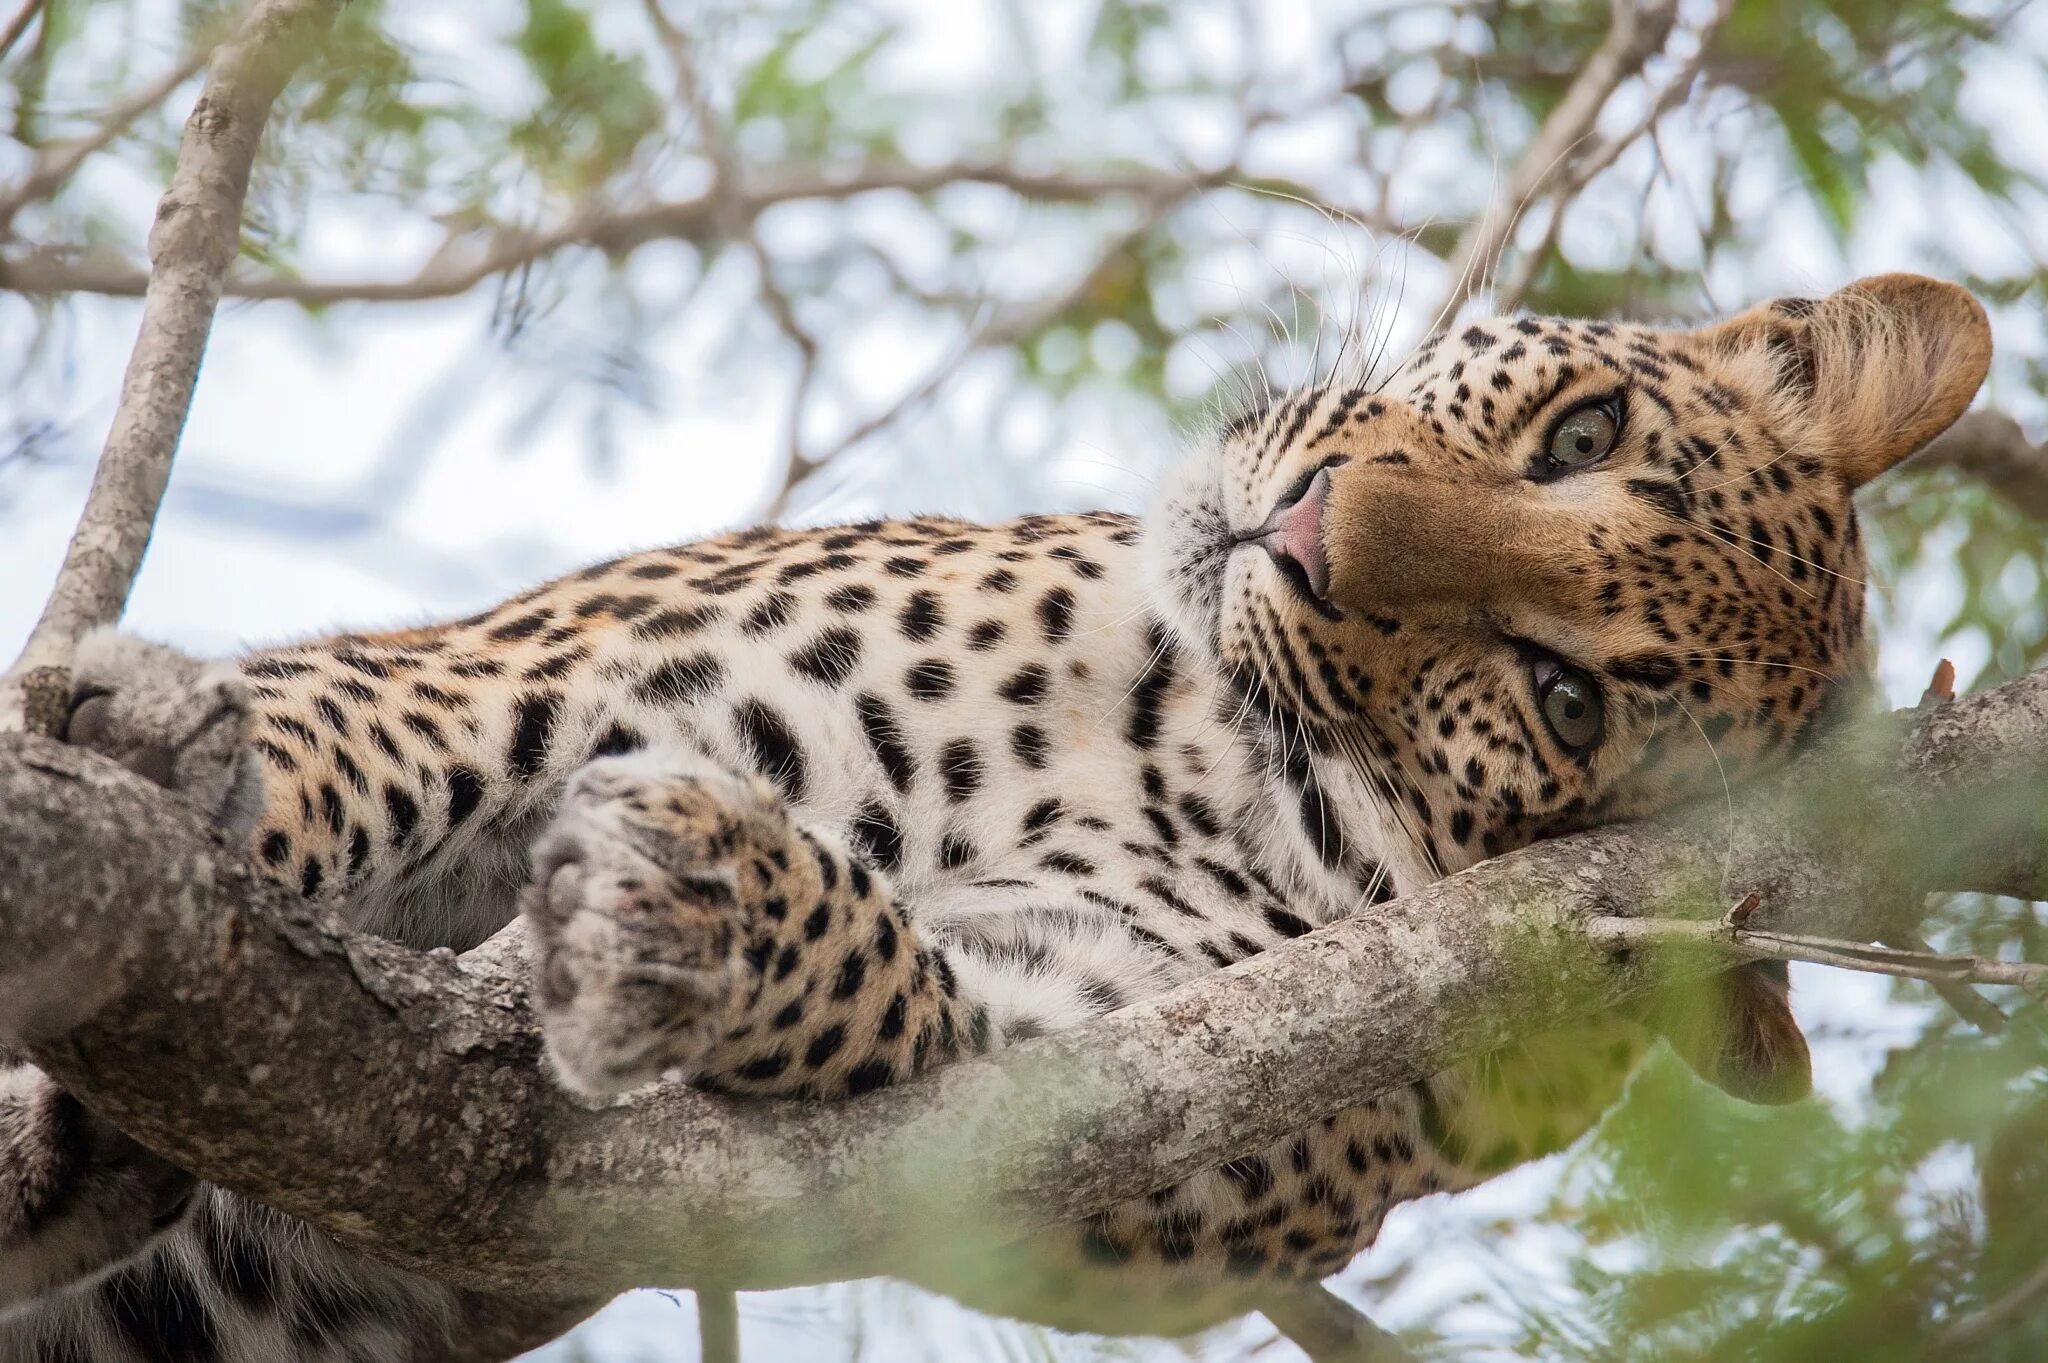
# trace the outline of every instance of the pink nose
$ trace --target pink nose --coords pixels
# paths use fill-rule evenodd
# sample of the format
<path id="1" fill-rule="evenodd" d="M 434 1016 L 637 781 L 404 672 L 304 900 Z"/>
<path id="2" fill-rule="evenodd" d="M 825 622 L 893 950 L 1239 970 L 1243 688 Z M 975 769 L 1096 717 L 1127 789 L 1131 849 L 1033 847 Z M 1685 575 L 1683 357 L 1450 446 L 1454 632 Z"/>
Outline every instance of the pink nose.
<path id="1" fill-rule="evenodd" d="M 1264 525 L 1250 537 L 1276 559 L 1290 560 L 1301 568 L 1313 593 L 1319 600 L 1327 598 L 1329 572 L 1323 532 L 1323 517 L 1330 484 L 1329 469 L 1319 471 L 1299 498 L 1292 503 L 1277 507 Z"/>

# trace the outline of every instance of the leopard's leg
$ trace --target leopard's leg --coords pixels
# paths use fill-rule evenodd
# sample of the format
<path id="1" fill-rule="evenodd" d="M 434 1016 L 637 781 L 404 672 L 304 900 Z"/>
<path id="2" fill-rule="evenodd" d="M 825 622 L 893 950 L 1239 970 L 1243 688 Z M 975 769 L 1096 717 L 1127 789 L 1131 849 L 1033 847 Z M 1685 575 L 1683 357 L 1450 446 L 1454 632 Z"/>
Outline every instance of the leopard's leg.
<path id="1" fill-rule="evenodd" d="M 885 879 L 830 831 L 803 826 L 767 782 L 682 750 L 657 749 L 592 761 L 571 781 L 553 823 L 534 846 L 534 879 L 521 904 L 534 933 L 536 997 L 554 1066 L 567 1088 L 590 1099 L 609 1097 L 675 1071 L 718 1091 L 817 1097 L 865 1093 L 986 1041 L 986 1015 L 963 997 L 948 963 L 912 927 Z"/>
<path id="2" fill-rule="evenodd" d="M 191 1177 L 141 1147 L 91 1113 L 40 1070 L 0 1049 L 0 1312 L 71 1283 L 88 1279 L 140 1253 L 183 1217 L 198 1185 Z"/>

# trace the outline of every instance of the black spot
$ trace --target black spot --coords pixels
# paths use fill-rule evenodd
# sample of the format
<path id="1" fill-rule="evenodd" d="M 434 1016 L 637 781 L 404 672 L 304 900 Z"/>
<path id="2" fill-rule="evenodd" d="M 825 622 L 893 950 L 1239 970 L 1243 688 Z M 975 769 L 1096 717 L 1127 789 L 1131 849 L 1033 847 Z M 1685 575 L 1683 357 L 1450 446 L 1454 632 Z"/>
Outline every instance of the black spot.
<path id="1" fill-rule="evenodd" d="M 791 657 L 790 664 L 797 672 L 829 686 L 840 686 L 859 663 L 862 645 L 860 633 L 850 628 L 841 626 L 826 629 Z"/>
<path id="2" fill-rule="evenodd" d="M 742 620 L 742 628 L 751 635 L 759 635 L 780 627 L 788 621 L 795 609 L 796 599 L 790 593 L 778 590 L 770 593 Z"/>
<path id="3" fill-rule="evenodd" d="M 1018 725 L 1011 733 L 1011 749 L 1017 760 L 1026 767 L 1035 770 L 1043 769 L 1047 764 L 1048 743 L 1044 731 L 1034 725 Z"/>
<path id="4" fill-rule="evenodd" d="M 876 1090 L 889 1084 L 894 1079 L 894 1068 L 885 1060 L 870 1060 L 858 1066 L 848 1074 L 846 1082 L 847 1093 L 855 1096 Z"/>
<path id="5" fill-rule="evenodd" d="M 637 686 L 637 695 L 652 704 L 671 705 L 693 702 L 721 684 L 725 679 L 726 671 L 723 661 L 711 653 L 702 652 L 667 661 L 650 671 Z"/>
<path id="6" fill-rule="evenodd" d="M 875 599 L 875 592 L 865 584 L 853 583 L 835 588 L 825 596 L 825 603 L 834 610 L 843 613 L 851 613 L 863 610 L 872 605 Z"/>
<path id="7" fill-rule="evenodd" d="M 1264 916 L 1268 924 L 1281 936 L 1290 938 L 1304 935 L 1312 930 L 1312 925 L 1300 917 L 1274 904 L 1266 908 Z"/>
<path id="8" fill-rule="evenodd" d="M 663 610 L 638 621 L 633 627 L 633 633 L 640 638 L 654 640 L 684 636 L 693 633 L 723 614 L 722 608 L 712 605 L 702 605 L 690 608 Z"/>
<path id="9" fill-rule="evenodd" d="M 1031 664 L 1021 669 L 999 687 L 999 695 L 1004 699 L 1017 704 L 1035 704 L 1044 699 L 1048 689 L 1049 675 L 1046 668 L 1037 664 Z"/>
<path id="10" fill-rule="evenodd" d="M 901 864 L 903 835 L 889 810 L 877 802 L 865 805 L 855 818 L 851 831 L 852 838 L 875 864 L 886 871 L 895 871 Z"/>
<path id="11" fill-rule="evenodd" d="M 842 1049 L 846 1040 L 844 1026 L 836 1024 L 815 1037 L 807 1048 L 804 1059 L 807 1067 L 814 1069 L 821 1067 Z"/>
<path id="12" fill-rule="evenodd" d="M 822 938 L 829 926 L 830 918 L 830 905 L 821 901 L 815 905 L 811 913 L 807 916 L 803 925 L 805 941 L 816 941 Z"/>
<path id="13" fill-rule="evenodd" d="M 219 1222 L 208 1227 L 208 1233 L 196 1236 L 204 1250 L 214 1278 L 229 1297 L 251 1313 L 264 1313 L 276 1307 L 277 1269 L 268 1249 L 259 1239 L 242 1233 L 230 1222 Z"/>
<path id="14" fill-rule="evenodd" d="M 328 726 L 338 734 L 346 737 L 349 733 L 349 724 L 345 713 L 339 704 L 330 697 L 323 695 L 315 700 L 315 711 Z"/>
<path id="15" fill-rule="evenodd" d="M 842 962 L 831 996 L 838 1000 L 850 999 L 858 993 L 865 981 L 867 965 L 865 953 L 857 949 L 848 953 Z"/>
<path id="16" fill-rule="evenodd" d="M 1273 1169 L 1265 1158 L 1257 1156 L 1247 1156 L 1229 1161 L 1220 1167 L 1221 1172 L 1231 1179 L 1246 1202 L 1256 1202 L 1272 1191 L 1276 1181 Z"/>
<path id="17" fill-rule="evenodd" d="M 738 707 L 737 716 L 743 736 L 751 749 L 757 768 L 778 786 L 786 799 L 800 802 L 807 788 L 807 764 L 802 750 L 793 732 L 780 714 L 759 700 L 749 698 Z"/>
<path id="18" fill-rule="evenodd" d="M 936 593 L 922 589 L 913 593 L 898 615 L 898 622 L 902 633 L 911 640 L 923 642 L 934 636 L 943 625 L 944 613 Z"/>
<path id="19" fill-rule="evenodd" d="M 614 723 L 596 743 L 591 752 L 591 758 L 604 756 L 621 755 L 635 751 L 645 746 L 645 739 L 633 730 Z"/>
<path id="20" fill-rule="evenodd" d="M 958 738 L 947 743 L 940 753 L 940 767 L 948 794 L 956 800 L 972 795 L 980 786 L 984 772 L 983 763 L 976 745 L 970 739 Z"/>
<path id="21" fill-rule="evenodd" d="M 737 1072 L 740 1077 L 747 1080 L 759 1082 L 772 1080 L 784 1073 L 788 1065 L 788 1056 L 780 1051 L 757 1059 L 741 1067 Z"/>
<path id="22" fill-rule="evenodd" d="M 1049 644 L 1063 643 L 1071 633 L 1075 603 L 1074 593 L 1064 586 L 1048 592 L 1038 604 L 1036 613 L 1045 639 Z"/>
<path id="23" fill-rule="evenodd" d="M 942 699 L 951 693 L 955 684 L 952 664 L 942 659 L 924 659 L 911 666 L 905 673 L 905 685 L 913 696 L 923 701 L 934 701 Z"/>
<path id="24" fill-rule="evenodd" d="M 547 745 L 560 712 L 562 697 L 558 692 L 544 691 L 521 696 L 516 706 L 514 731 L 508 755 L 508 768 L 514 776 L 524 779 L 536 775 L 545 763 L 547 756 Z"/>
<path id="25" fill-rule="evenodd" d="M 543 610 L 527 614 L 492 629 L 488 633 L 488 637 L 495 641 L 507 642 L 526 639 L 537 633 L 548 624 L 552 613 Z"/>
<path id="26" fill-rule="evenodd" d="M 323 783 L 319 789 L 324 816 L 330 832 L 338 836 L 343 830 L 345 823 L 345 810 L 338 791 L 330 784 Z"/>
<path id="27" fill-rule="evenodd" d="M 261 855 L 266 865 L 274 868 L 282 866 L 289 858 L 291 850 L 290 841 L 287 835 L 281 831 L 274 830 L 264 837 L 261 846 Z"/>
<path id="28" fill-rule="evenodd" d="M 999 643 L 1006 633 L 1006 626 L 1001 620 L 987 619 L 977 623 L 970 630 L 967 643 L 971 650 L 979 652 L 986 651 Z"/>
<path id="29" fill-rule="evenodd" d="M 216 1363 L 220 1356 L 218 1332 L 196 1285 L 184 1269 L 169 1256 L 158 1253 L 106 1280 L 97 1293 L 106 1316 L 138 1356 L 160 1363 Z"/>
<path id="30" fill-rule="evenodd" d="M 476 810 L 483 798 L 483 785 L 478 773 L 465 765 L 455 764 L 447 769 L 445 777 L 449 792 L 448 822 L 451 828 L 460 823 Z"/>
<path id="31" fill-rule="evenodd" d="M 1165 695 L 1174 677 L 1174 660 L 1164 638 L 1155 636 L 1155 647 L 1147 666 L 1131 690 L 1130 699 L 1131 711 L 1126 727 L 1126 737 L 1134 746 L 1150 749 L 1157 740 Z"/>
<path id="32" fill-rule="evenodd" d="M 869 746 L 898 792 L 909 791 L 914 778 L 915 762 L 904 743 L 902 732 L 893 713 L 881 699 L 871 693 L 863 693 L 856 698 L 856 710 Z"/>
<path id="33" fill-rule="evenodd" d="M 323 870 L 319 861 L 314 857 L 309 855 L 305 860 L 302 868 L 301 885 L 302 896 L 313 899 L 320 891 L 323 881 Z"/>

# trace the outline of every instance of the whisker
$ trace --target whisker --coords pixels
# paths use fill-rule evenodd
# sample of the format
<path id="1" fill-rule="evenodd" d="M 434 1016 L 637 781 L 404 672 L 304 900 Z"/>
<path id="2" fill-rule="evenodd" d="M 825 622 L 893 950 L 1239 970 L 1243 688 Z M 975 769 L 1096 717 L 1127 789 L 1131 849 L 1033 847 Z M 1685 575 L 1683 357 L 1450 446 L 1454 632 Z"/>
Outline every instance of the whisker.
<path id="1" fill-rule="evenodd" d="M 1734 851 L 1736 813 L 1732 795 L 1732 786 L 1716 747 L 1704 728 L 1683 701 L 1674 694 L 1671 699 L 1692 723 L 1710 752 L 1723 785 L 1728 819 L 1727 838 L 1720 889 L 1726 895 L 1731 874 Z"/>

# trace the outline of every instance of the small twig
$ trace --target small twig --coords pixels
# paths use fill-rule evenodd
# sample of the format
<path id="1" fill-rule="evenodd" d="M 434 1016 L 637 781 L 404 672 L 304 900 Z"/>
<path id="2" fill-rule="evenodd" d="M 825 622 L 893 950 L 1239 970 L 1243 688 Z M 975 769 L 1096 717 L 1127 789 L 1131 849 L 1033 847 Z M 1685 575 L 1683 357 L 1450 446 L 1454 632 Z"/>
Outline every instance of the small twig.
<path id="1" fill-rule="evenodd" d="M 1295 1288 L 1276 1288 L 1261 1299 L 1260 1312 L 1315 1363 L 1414 1363 L 1414 1355 L 1392 1334 L 1376 1324 L 1363 1312 L 1319 1283 Z"/>
<path id="2" fill-rule="evenodd" d="M 1108 243 L 1091 266 L 1072 286 L 1055 297 L 1035 303 L 1005 318 L 994 320 L 967 335 L 946 358 L 891 404 L 855 426 L 829 448 L 790 463 L 783 485 L 759 518 L 772 521 L 786 514 L 797 487 L 807 475 L 896 423 L 937 394 L 974 355 L 1014 343 L 1033 334 L 1084 300 L 1139 242 L 1149 235 L 1183 201 L 1199 191 L 1200 185 L 1189 182 L 1176 191 L 1154 199 L 1140 222 Z"/>
<path id="3" fill-rule="evenodd" d="M 1564 216 L 1574 197 L 1636 142 L 1653 134 L 1662 117 L 1688 99 L 1707 61 L 1713 36 L 1733 11 L 1735 0 L 1719 0 L 1715 11 L 1695 30 L 1698 47 L 1661 89 L 1641 118 L 1621 134 L 1598 142 L 1561 169 L 1550 195 L 1554 202 L 1541 239 L 1519 255 L 1515 269 L 1496 290 L 1495 305 L 1499 312 L 1513 312 L 1522 305 L 1559 237 Z"/>
<path id="4" fill-rule="evenodd" d="M 184 129 L 177 165 L 156 214 L 149 244 L 153 261 L 141 323 L 88 499 L 45 607 L 19 659 L 0 680 L 0 729 L 54 734 L 62 725 L 71 653 L 84 632 L 119 619 L 146 549 L 186 417 L 225 276 L 239 249 L 241 211 L 264 124 L 281 89 L 332 24 L 340 0 L 260 0 L 239 30 L 216 50 L 211 71 Z"/>
<path id="5" fill-rule="evenodd" d="M 700 1288 L 696 1292 L 701 1363 L 740 1363 L 738 1295 L 733 1290 L 714 1288 Z"/>
<path id="6" fill-rule="evenodd" d="M 1610 28 L 1522 154 L 1496 202 L 1462 234 L 1449 262 L 1452 287 L 1436 311 L 1438 325 L 1448 322 L 1479 288 L 1488 268 L 1498 258 L 1528 206 L 1545 196 L 1563 173 L 1575 149 L 1589 136 L 1609 98 L 1624 81 L 1639 73 L 1644 62 L 1664 46 L 1678 9 L 1674 0 L 1613 0 Z"/>
<path id="7" fill-rule="evenodd" d="M 1934 1351 L 1944 1351 L 1979 1342 L 2036 1305 L 2048 1292 L 2048 1262 L 2044 1262 L 2019 1283 L 1985 1306 L 1959 1317 L 1934 1338 Z"/>
<path id="8" fill-rule="evenodd" d="M 9 235 L 13 220 L 25 206 L 50 198 L 65 186 L 83 163 L 125 133 L 140 117 L 158 106 L 206 65 L 214 46 L 203 41 L 180 62 L 117 105 L 93 131 L 79 138 L 42 149 L 22 182 L 0 196 L 0 239 Z"/>
<path id="9" fill-rule="evenodd" d="M 44 0 L 27 0 L 0 31 L 0 60 L 4 60 L 17 42 L 44 7 Z"/>
<path id="10" fill-rule="evenodd" d="M 1972 956 L 1903 949 L 1837 939 L 1746 928 L 1731 920 L 1732 915 L 1719 921 L 1683 919 L 1635 919 L 1601 915 L 1585 920 L 1585 931 L 1600 946 L 1619 949 L 1664 943 L 1695 943 L 1716 945 L 1750 957 L 1799 961 L 1904 978 L 2018 987 L 2039 998 L 2048 999 L 2048 965 L 2025 962 L 2003 962 Z"/>
<path id="11" fill-rule="evenodd" d="M 2002 1034 L 2008 1020 L 2004 1012 L 1974 989 L 1969 983 L 1942 978 L 1928 977 L 1927 982 L 1936 994 L 1965 1020 L 1987 1035 Z M 1917 955 L 1933 955 L 1932 948 L 1916 933 L 1902 929 L 1884 935 L 1881 939 L 1885 946 Z"/>

